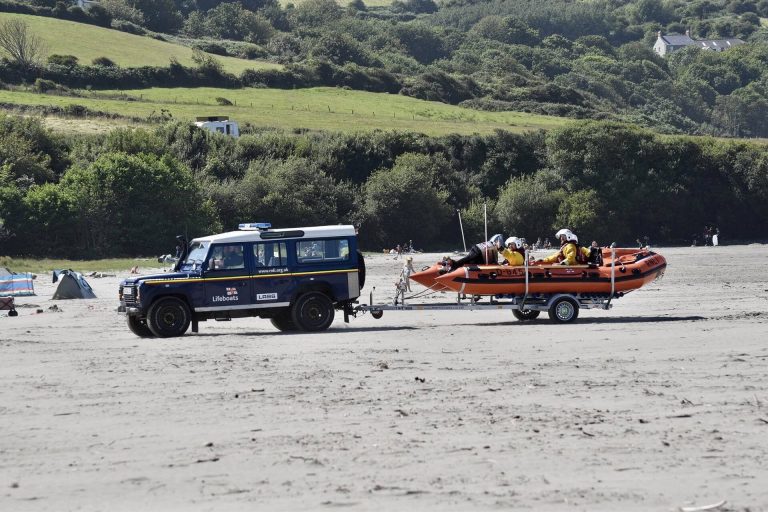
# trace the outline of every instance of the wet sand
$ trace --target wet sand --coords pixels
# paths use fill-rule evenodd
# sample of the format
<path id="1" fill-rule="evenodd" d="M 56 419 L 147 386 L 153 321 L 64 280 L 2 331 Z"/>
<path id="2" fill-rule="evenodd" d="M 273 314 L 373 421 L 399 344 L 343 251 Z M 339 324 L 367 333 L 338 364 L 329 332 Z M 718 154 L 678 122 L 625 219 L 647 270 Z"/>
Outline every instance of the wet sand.
<path id="1" fill-rule="evenodd" d="M 509 312 L 386 312 L 379 321 L 366 314 L 345 325 L 340 313 L 329 331 L 316 334 L 283 334 L 259 318 L 200 323 L 200 333 L 173 339 L 150 340 L 134 337 L 116 311 L 118 277 L 88 278 L 99 299 L 53 302 L 50 275 L 38 276 L 35 297 L 19 298 L 20 309 L 20 317 L 0 316 L 0 510 L 323 510 L 344 507 L 356 510 L 669 510 L 728 501 L 720 510 L 768 511 L 768 280 L 765 276 L 766 245 L 658 249 L 669 261 L 665 278 L 616 301 L 611 311 L 586 310 L 573 325 L 554 325 L 543 315 L 533 323 L 518 323 Z M 363 299 L 375 284 L 375 298 L 389 302 L 402 262 L 385 255 L 369 256 L 369 280 Z M 435 262 L 439 254 L 416 254 L 415 268 Z M 421 300 L 448 301 L 451 294 Z"/>

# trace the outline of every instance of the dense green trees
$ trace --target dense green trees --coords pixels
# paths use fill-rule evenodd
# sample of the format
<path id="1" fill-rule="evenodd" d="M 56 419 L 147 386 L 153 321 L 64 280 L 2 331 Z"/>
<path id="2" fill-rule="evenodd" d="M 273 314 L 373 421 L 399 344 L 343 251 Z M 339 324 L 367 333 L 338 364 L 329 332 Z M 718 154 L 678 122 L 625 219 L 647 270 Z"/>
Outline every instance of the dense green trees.
<path id="1" fill-rule="evenodd" d="M 317 133 L 291 134 L 266 129 L 234 139 L 177 123 L 151 129 L 120 129 L 104 135 L 59 137 L 48 132 L 34 119 L 0 117 L 0 252 L 15 255 L 87 257 L 115 255 L 149 255 L 168 251 L 176 234 L 198 235 L 232 228 L 242 221 L 268 221 L 278 226 L 342 223 L 359 223 L 361 242 L 369 250 L 413 239 L 420 248 L 457 248 L 461 243 L 456 210 L 460 211 L 469 242 L 483 237 L 483 210 L 486 205 L 491 230 L 532 238 L 551 237 L 557 227 L 576 228 L 585 241 L 626 244 L 646 235 L 660 243 L 685 243 L 706 224 L 718 224 L 726 240 L 768 238 L 768 146 L 708 138 L 669 137 L 615 122 L 582 122 L 551 131 L 518 135 L 502 132 L 484 136 L 428 137 L 416 134 L 375 132 L 360 134 Z"/>

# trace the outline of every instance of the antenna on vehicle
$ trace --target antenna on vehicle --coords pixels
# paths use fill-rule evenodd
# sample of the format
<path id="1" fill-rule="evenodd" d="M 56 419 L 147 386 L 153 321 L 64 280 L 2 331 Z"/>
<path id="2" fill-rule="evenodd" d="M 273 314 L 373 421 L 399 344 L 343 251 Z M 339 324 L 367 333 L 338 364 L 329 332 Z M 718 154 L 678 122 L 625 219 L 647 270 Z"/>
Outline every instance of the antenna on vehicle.
<path id="1" fill-rule="evenodd" d="M 484 222 L 485 236 L 484 240 L 487 242 L 488 241 L 487 210 L 487 202 L 484 202 Z M 488 253 L 489 249 L 487 244 L 485 244 L 485 258 L 486 264 L 488 261 Z"/>
<path id="2" fill-rule="evenodd" d="M 455 210 L 457 211 L 460 227 L 464 251 L 465 252 L 467 251 L 465 238 L 461 216 L 460 210 L 459 209 Z"/>

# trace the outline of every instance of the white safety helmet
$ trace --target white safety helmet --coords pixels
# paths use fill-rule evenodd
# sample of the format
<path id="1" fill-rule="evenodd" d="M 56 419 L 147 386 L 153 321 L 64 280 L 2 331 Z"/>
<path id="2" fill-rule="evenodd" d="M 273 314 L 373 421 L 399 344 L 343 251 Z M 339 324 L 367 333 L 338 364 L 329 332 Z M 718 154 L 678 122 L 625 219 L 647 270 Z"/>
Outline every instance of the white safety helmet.
<path id="1" fill-rule="evenodd" d="M 523 240 L 513 236 L 508 238 L 507 238 L 505 242 L 505 246 L 514 245 L 517 249 L 521 249 L 523 246 Z"/>
<path id="2" fill-rule="evenodd" d="M 501 245 L 504 239 L 503 240 L 503 235 L 499 234 L 496 234 L 491 237 L 489 241 L 494 244 Z"/>
<path id="3" fill-rule="evenodd" d="M 565 235 L 567 241 L 572 242 L 578 243 L 578 239 L 576 235 L 568 229 L 561 229 L 555 235 L 556 239 L 559 239 L 561 235 Z"/>

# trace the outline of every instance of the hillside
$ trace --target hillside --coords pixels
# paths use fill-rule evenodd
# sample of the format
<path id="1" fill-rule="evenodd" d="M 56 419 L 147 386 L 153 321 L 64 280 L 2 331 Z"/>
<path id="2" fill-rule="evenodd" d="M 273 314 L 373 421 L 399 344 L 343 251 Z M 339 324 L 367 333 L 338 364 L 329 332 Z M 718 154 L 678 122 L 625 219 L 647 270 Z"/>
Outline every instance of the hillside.
<path id="1" fill-rule="evenodd" d="M 381 130 L 402 130 L 434 135 L 453 133 L 488 133 L 500 129 L 516 132 L 561 126 L 568 121 L 562 118 L 513 112 L 486 112 L 396 95 L 345 90 L 336 88 L 313 88 L 293 90 L 257 89 L 173 88 L 168 89 L 155 88 L 149 89 L 121 91 L 81 92 L 87 96 L 75 97 L 0 90 L 0 103 L 62 107 L 80 105 L 92 110 L 129 117 L 146 118 L 151 115 L 159 116 L 163 109 L 177 120 L 193 121 L 196 116 L 217 115 L 228 115 L 239 122 L 262 127 L 272 126 L 288 129 L 302 128 L 346 132 Z M 219 106 L 215 98 L 224 98 L 232 102 L 232 106 Z M 82 131 L 91 131 L 90 121 L 82 120 Z"/>
<path id="2" fill-rule="evenodd" d="M 82 65 L 89 65 L 96 57 L 106 57 L 123 67 L 156 66 L 167 66 L 173 57 L 186 66 L 194 65 L 192 60 L 193 50 L 189 47 L 158 40 L 145 36 L 140 36 L 87 24 L 45 17 L 0 12 L 0 22 L 10 19 L 21 19 L 28 24 L 29 30 L 42 39 L 47 48 L 47 54 L 70 55 L 76 56 Z M 247 69 L 278 69 L 283 66 L 273 63 L 235 58 L 226 56 L 210 55 L 222 64 L 225 71 L 238 74 Z"/>

